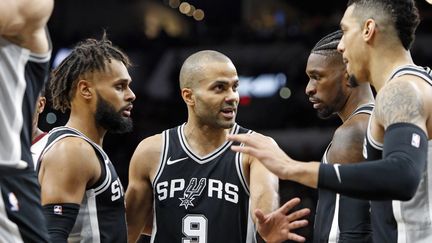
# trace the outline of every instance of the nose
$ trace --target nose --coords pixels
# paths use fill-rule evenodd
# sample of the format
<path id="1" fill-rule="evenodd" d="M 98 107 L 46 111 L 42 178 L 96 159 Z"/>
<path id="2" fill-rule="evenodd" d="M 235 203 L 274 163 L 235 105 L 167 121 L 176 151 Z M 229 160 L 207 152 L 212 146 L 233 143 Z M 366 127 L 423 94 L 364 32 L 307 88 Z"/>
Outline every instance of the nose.
<path id="1" fill-rule="evenodd" d="M 134 93 L 130 88 L 129 86 L 128 89 L 126 93 L 125 97 L 128 102 L 131 102 L 135 100 L 136 98 L 135 94 Z"/>
<path id="2" fill-rule="evenodd" d="M 337 49 L 342 55 L 345 50 L 344 42 L 343 40 L 343 36 L 339 43 L 337 47 Z"/>
<path id="3" fill-rule="evenodd" d="M 309 79 L 309 81 L 306 87 L 305 92 L 308 96 L 311 96 L 315 94 L 316 92 L 316 84 L 315 86 L 316 81 L 313 79 Z"/>
<path id="4" fill-rule="evenodd" d="M 225 98 L 225 101 L 228 103 L 234 102 L 238 103 L 239 101 L 239 95 L 238 91 L 231 89 L 229 89 L 228 93 Z"/>

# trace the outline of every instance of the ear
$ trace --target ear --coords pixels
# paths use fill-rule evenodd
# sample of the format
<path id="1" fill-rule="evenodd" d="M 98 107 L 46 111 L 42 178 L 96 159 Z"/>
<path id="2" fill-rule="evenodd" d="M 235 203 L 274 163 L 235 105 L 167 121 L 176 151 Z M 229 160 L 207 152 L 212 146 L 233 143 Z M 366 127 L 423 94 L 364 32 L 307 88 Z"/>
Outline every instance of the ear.
<path id="1" fill-rule="evenodd" d="M 46 98 L 43 96 L 39 96 L 41 97 L 38 97 L 36 108 L 36 109 L 38 113 L 42 113 L 46 104 Z"/>
<path id="2" fill-rule="evenodd" d="M 77 95 L 79 95 L 85 99 L 91 99 L 93 96 L 93 88 L 92 83 L 86 80 L 79 80 L 77 84 Z"/>
<path id="3" fill-rule="evenodd" d="M 362 34 L 363 38 L 365 41 L 366 42 L 370 42 L 373 38 L 377 30 L 377 26 L 375 20 L 371 19 L 367 19 L 364 24 Z"/>
<path id="4" fill-rule="evenodd" d="M 192 89 L 188 88 L 185 88 L 181 89 L 181 95 L 183 99 L 188 106 L 193 106 L 195 104 L 194 95 Z"/>

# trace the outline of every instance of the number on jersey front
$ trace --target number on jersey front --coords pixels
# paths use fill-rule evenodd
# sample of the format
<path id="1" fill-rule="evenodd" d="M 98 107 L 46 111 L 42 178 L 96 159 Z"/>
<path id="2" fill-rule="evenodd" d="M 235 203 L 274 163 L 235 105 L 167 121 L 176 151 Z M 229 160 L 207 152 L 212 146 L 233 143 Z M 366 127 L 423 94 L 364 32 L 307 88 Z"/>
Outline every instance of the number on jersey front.
<path id="1" fill-rule="evenodd" d="M 183 219 L 182 223 L 183 233 L 185 237 L 182 238 L 182 242 L 185 243 L 206 243 L 207 241 L 207 218 L 203 215 L 187 214 Z"/>

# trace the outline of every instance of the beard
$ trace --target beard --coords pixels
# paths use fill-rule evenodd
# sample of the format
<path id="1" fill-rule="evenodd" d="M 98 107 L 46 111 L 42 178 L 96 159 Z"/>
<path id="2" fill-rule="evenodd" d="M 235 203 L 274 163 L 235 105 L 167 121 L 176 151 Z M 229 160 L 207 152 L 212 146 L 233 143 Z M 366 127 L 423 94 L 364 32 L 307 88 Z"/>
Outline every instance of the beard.
<path id="1" fill-rule="evenodd" d="M 133 125 L 132 119 L 129 117 L 125 117 L 121 115 L 124 109 L 127 108 L 122 108 L 117 112 L 114 107 L 109 102 L 104 99 L 98 94 L 98 98 L 96 112 L 95 117 L 96 123 L 108 131 L 119 134 L 128 132 L 132 131 Z"/>
<path id="2" fill-rule="evenodd" d="M 320 119 L 328 119 L 332 117 L 338 112 L 341 111 L 342 107 L 344 106 L 347 99 L 347 96 L 343 93 L 341 85 L 338 85 L 334 88 L 338 88 L 334 99 L 330 102 L 328 103 L 331 105 L 325 104 L 324 104 L 322 108 L 317 110 L 317 114 Z"/>

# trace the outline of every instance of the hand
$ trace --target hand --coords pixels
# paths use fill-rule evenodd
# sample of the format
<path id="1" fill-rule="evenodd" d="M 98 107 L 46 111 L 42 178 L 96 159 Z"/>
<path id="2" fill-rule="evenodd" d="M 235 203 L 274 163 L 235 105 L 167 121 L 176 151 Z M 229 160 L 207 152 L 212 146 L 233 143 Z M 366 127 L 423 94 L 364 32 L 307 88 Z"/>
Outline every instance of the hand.
<path id="1" fill-rule="evenodd" d="M 286 240 L 291 240 L 299 242 L 304 242 L 305 238 L 297 234 L 292 232 L 292 230 L 306 226 L 309 222 L 305 219 L 299 220 L 310 213 L 310 210 L 306 208 L 294 212 L 289 214 L 288 213 L 291 209 L 300 203 L 300 198 L 294 198 L 287 202 L 281 207 L 273 212 L 266 215 L 259 209 L 255 209 L 255 214 L 257 221 L 257 229 L 262 238 L 268 243 L 277 243 L 282 242 Z"/>
<path id="2" fill-rule="evenodd" d="M 245 134 L 227 135 L 227 139 L 232 141 L 236 141 L 244 144 L 244 146 L 238 146 L 234 145 L 230 148 L 234 151 L 248 154 L 256 158 L 270 171 L 282 179 L 290 179 L 289 173 L 290 171 L 289 166 L 294 163 L 288 163 L 290 162 L 295 162 L 287 155 L 284 152 L 271 137 L 268 137 L 258 133 L 251 134 Z"/>

